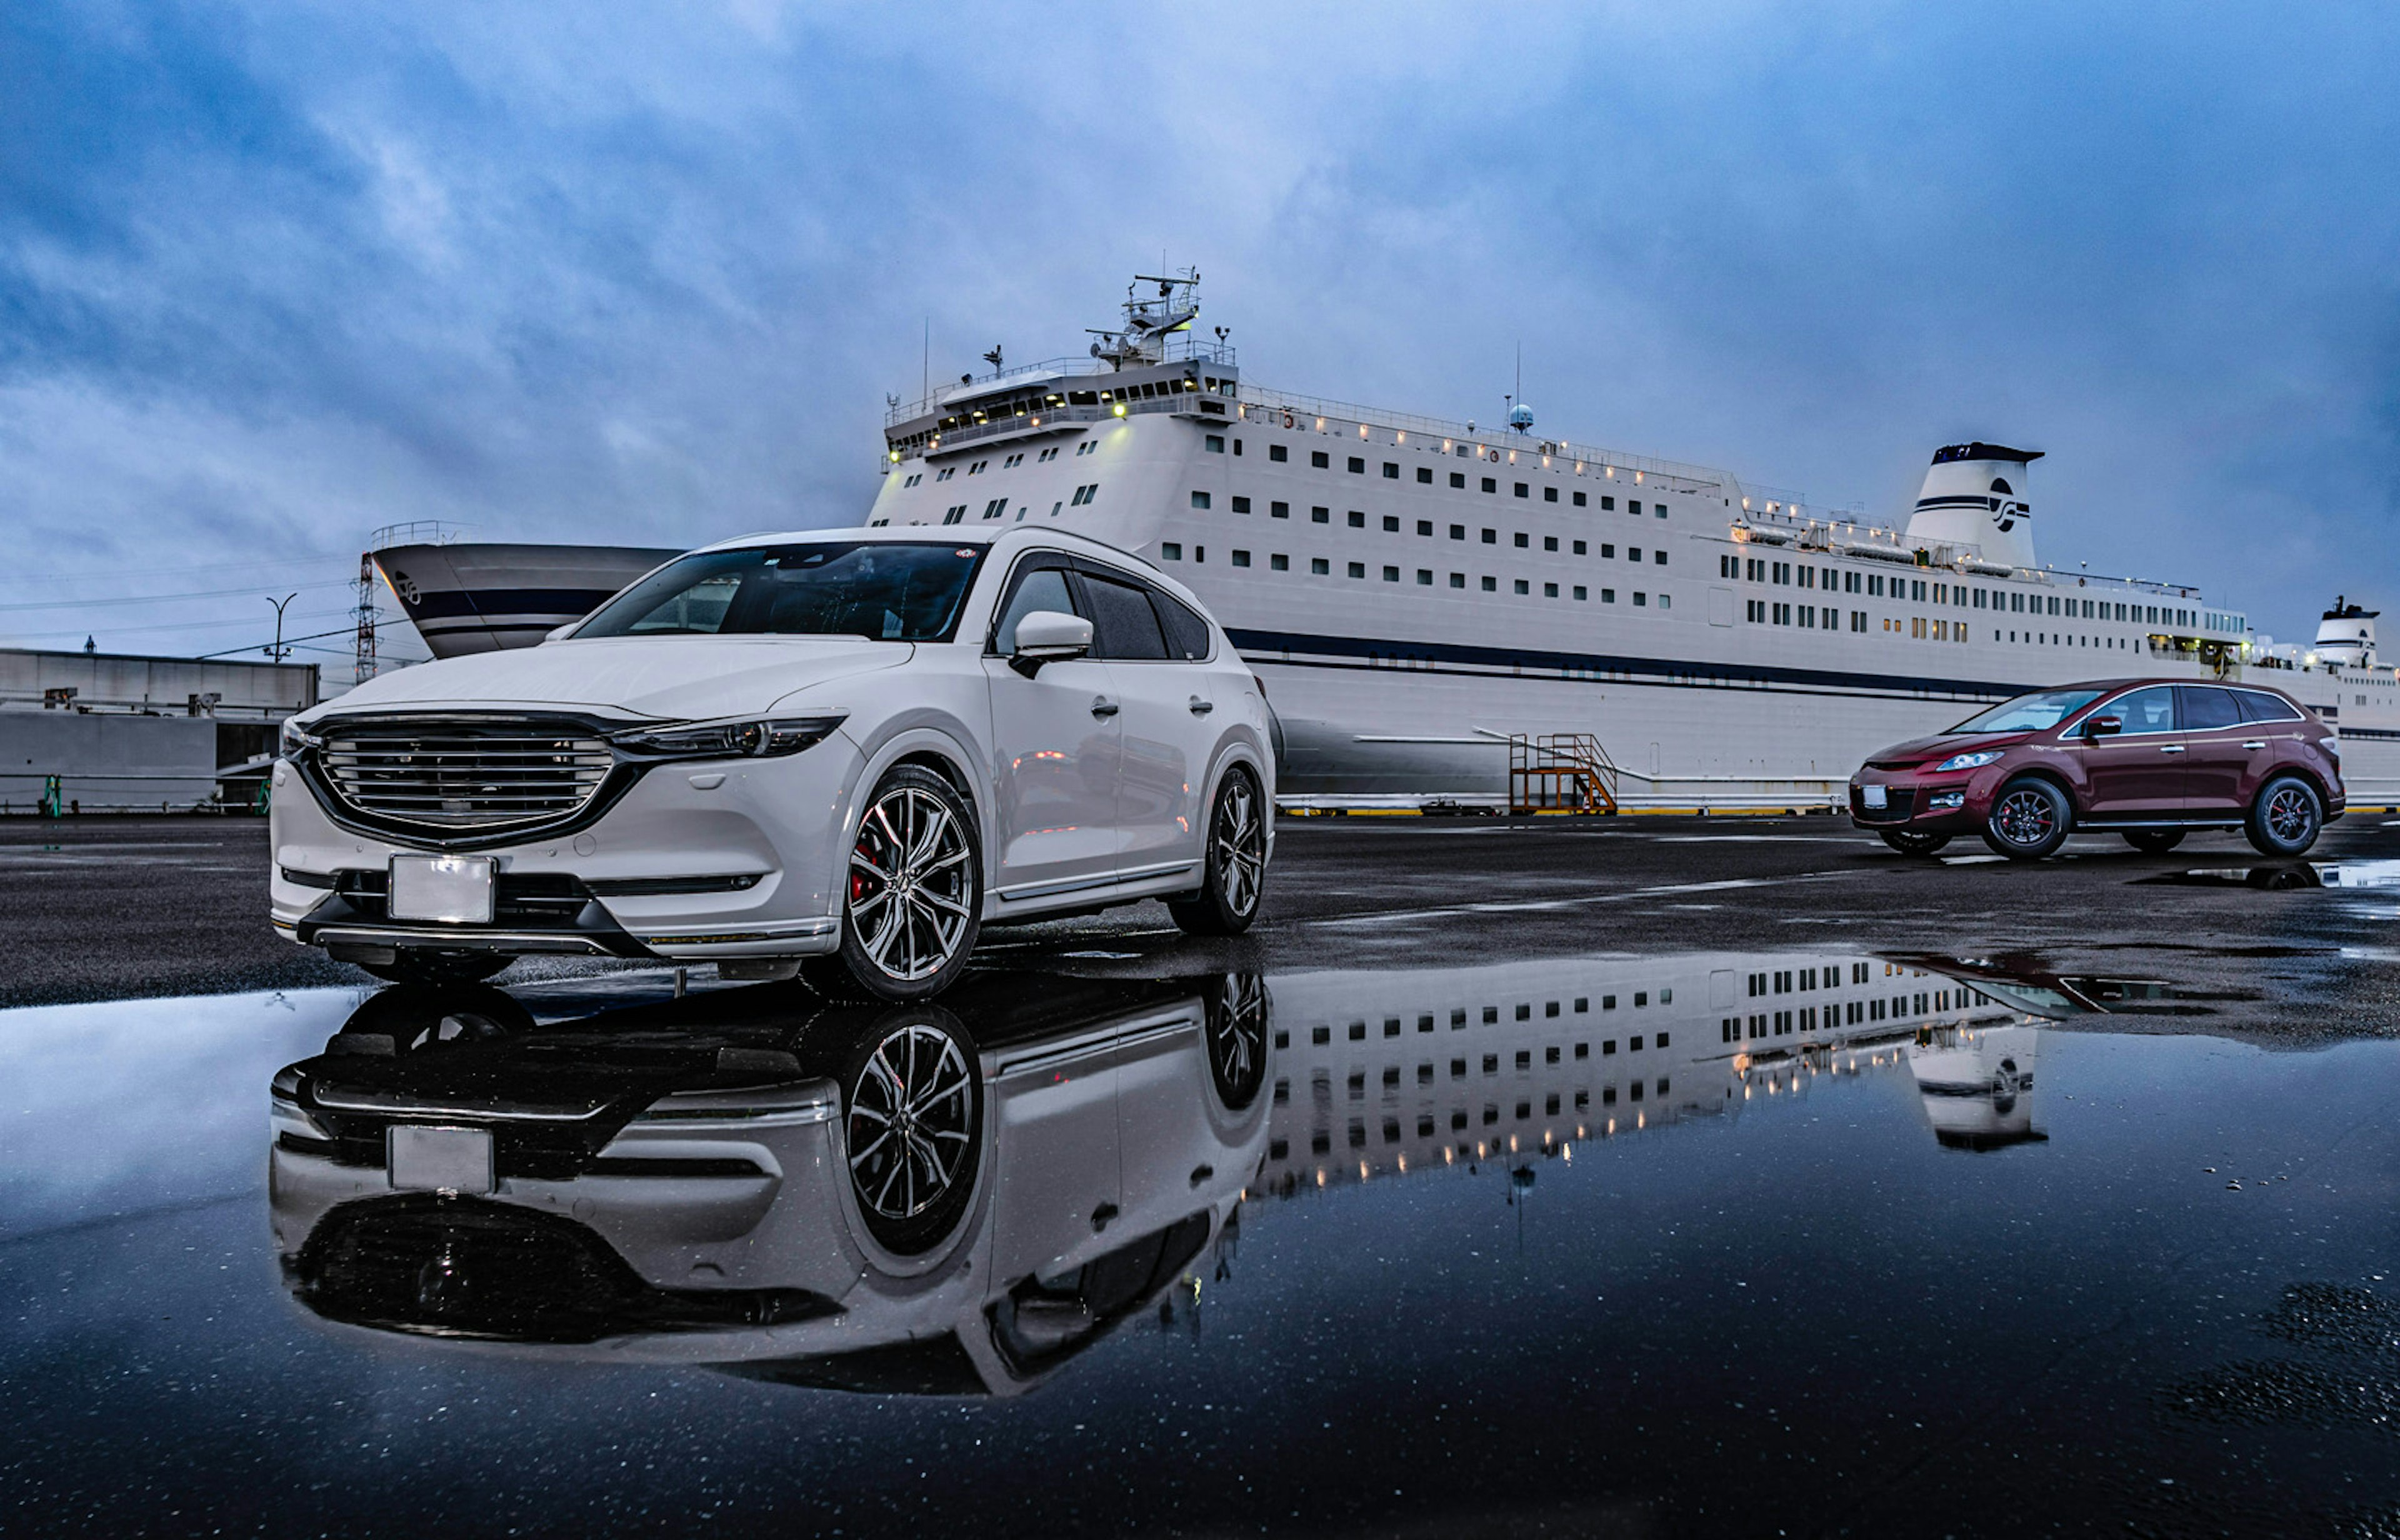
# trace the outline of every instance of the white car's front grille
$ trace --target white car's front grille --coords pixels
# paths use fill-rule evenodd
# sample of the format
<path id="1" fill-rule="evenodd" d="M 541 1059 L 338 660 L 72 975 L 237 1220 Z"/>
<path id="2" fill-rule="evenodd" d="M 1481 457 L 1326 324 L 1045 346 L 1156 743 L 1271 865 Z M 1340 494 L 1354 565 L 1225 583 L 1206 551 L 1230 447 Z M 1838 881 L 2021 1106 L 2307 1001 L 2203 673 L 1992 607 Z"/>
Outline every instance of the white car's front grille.
<path id="1" fill-rule="evenodd" d="M 352 811 L 372 819 L 455 831 L 550 822 L 575 814 L 596 794 L 617 762 L 607 744 L 580 724 L 535 720 L 481 721 L 462 719 L 342 723 L 329 726 L 319 756 L 330 789 Z"/>

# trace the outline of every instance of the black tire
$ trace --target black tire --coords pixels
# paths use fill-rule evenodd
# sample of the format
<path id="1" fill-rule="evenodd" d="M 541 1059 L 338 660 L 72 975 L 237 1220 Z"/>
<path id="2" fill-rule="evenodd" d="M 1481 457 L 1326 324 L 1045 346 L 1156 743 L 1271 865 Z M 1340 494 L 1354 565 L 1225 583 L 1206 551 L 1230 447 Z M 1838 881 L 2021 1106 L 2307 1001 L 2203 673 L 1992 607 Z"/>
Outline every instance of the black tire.
<path id="1" fill-rule="evenodd" d="M 836 975 L 827 958 L 803 963 L 803 974 L 828 998 L 855 998 L 857 992 L 892 1002 L 927 999 L 948 988 L 963 972 L 979 934 L 983 897 L 980 838 L 972 811 L 947 780 L 926 769 L 904 765 L 888 771 L 866 802 L 853 842 L 846 880 L 839 961 L 848 979 Z"/>
<path id="2" fill-rule="evenodd" d="M 344 1039 L 375 1054 L 409 1055 L 459 1043 L 499 1040 L 531 1031 L 536 1024 L 528 1008 L 500 989 L 476 985 L 430 986 L 399 985 L 375 993 L 353 1011 L 327 1049 L 332 1053 Z"/>
<path id="3" fill-rule="evenodd" d="M 913 1258 L 934 1250 L 950 1237 L 973 1196 L 982 1152 L 983 1089 L 974 1043 L 958 1018 L 937 1006 L 919 1003 L 885 1013 L 859 1035 L 842 1069 L 843 1159 L 860 1217 L 875 1242 L 895 1255 Z"/>
<path id="4" fill-rule="evenodd" d="M 1207 982 L 1208 991 L 1204 1002 L 1204 1026 L 1211 1083 L 1227 1111 L 1245 1111 L 1256 1098 L 1265 1081 L 1273 1000 L 1262 975 L 1252 973 L 1229 973 Z"/>
<path id="5" fill-rule="evenodd" d="M 2006 784 L 1994 799 L 1993 810 L 1984 825 L 1984 838 L 1993 851 L 2014 861 L 2034 861 L 2045 858 L 2061 848 L 2072 828 L 2072 809 L 2066 795 L 2052 782 L 2027 775 Z"/>
<path id="6" fill-rule="evenodd" d="M 2270 779 L 2255 798 L 2245 824 L 2245 834 L 2257 851 L 2270 857 L 2292 857 L 2305 853 L 2315 842 L 2323 825 L 2323 806 L 2314 789 L 2306 780 L 2295 775 L 2280 775 Z"/>
<path id="7" fill-rule="evenodd" d="M 2122 838 L 2136 851 L 2151 854 L 2163 854 L 2173 850 L 2186 838 L 2186 830 L 2129 830 L 2123 832 Z"/>
<path id="8" fill-rule="evenodd" d="M 1224 936 L 1244 934 L 1256 920 L 1262 899 L 1268 822 L 1272 815 L 1249 770 L 1236 766 L 1226 774 L 1217 792 L 1207 825 L 1203 886 L 1196 893 L 1167 901 L 1172 919 L 1180 929 L 1190 934 Z"/>
<path id="9" fill-rule="evenodd" d="M 1894 851 L 1912 856 L 1931 855 L 1945 847 L 1952 838 L 1951 835 L 1901 830 L 1889 830 L 1880 832 L 1880 838 Z"/>
<path id="10" fill-rule="evenodd" d="M 404 948 L 398 950 L 391 963 L 361 962 L 356 965 L 376 977 L 394 984 L 432 986 L 478 983 L 498 974 L 514 961 L 511 956 L 485 951 L 444 950 Z"/>

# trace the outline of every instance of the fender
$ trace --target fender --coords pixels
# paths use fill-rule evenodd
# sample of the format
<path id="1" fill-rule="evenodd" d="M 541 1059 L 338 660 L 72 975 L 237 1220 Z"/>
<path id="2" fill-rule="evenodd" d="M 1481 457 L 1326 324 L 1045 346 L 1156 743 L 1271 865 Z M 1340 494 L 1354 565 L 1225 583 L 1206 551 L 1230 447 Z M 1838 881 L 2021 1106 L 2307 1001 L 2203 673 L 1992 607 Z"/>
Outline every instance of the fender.
<path id="1" fill-rule="evenodd" d="M 862 744 L 861 770 L 844 788 L 839 812 L 841 838 L 835 843 L 826 892 L 836 896 L 834 914 L 839 918 L 849 858 L 868 796 L 885 773 L 900 760 L 916 754 L 932 753 L 948 761 L 965 784 L 966 796 L 976 823 L 988 904 L 989 889 L 989 875 L 996 859 L 985 756 L 971 746 L 974 739 L 964 725 L 942 711 L 928 710 L 912 714 L 872 746 Z"/>

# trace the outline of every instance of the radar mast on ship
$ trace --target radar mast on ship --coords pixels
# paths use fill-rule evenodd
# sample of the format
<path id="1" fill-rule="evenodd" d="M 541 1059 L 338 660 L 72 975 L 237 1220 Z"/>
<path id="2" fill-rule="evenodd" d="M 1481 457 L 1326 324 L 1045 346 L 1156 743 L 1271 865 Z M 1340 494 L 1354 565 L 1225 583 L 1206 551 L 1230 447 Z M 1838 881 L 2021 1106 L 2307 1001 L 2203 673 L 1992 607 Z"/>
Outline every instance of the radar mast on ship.
<path id="1" fill-rule="evenodd" d="M 1167 278 L 1139 275 L 1128 287 L 1128 298 L 1123 304 L 1125 325 L 1117 331 L 1087 329 L 1098 339 L 1090 346 L 1090 355 L 1120 370 L 1166 362 L 1167 336 L 1189 329 L 1198 313 L 1197 287 L 1201 278 L 1194 266 Z M 1155 284 L 1156 295 L 1143 298 L 1139 291 L 1144 284 Z"/>

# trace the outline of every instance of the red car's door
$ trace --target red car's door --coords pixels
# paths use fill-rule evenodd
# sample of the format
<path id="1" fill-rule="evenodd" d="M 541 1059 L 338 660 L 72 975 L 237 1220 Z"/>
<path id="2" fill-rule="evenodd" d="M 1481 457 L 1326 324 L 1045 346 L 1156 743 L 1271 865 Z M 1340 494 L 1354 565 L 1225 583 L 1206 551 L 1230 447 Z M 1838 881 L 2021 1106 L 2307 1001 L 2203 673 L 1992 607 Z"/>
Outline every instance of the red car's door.
<path id="1" fill-rule="evenodd" d="M 2185 802 L 2188 812 L 2242 815 L 2277 762 L 2278 745 L 2274 736 L 2244 719 L 2241 702 L 2230 689 L 2211 686 L 2177 686 L 2179 722 L 2189 752 L 2185 756 Z"/>
<path id="2" fill-rule="evenodd" d="M 2106 820 L 2175 819 L 2183 814 L 2187 746 L 2177 726 L 2174 686 L 2155 686 L 2134 690 L 2093 710 L 2093 717 L 2115 716 L 2121 725 L 2118 734 L 2080 739 L 2080 753 L 2090 791 L 2084 815 Z"/>

